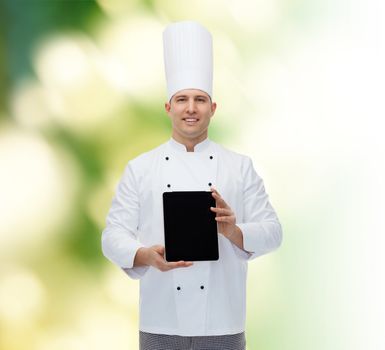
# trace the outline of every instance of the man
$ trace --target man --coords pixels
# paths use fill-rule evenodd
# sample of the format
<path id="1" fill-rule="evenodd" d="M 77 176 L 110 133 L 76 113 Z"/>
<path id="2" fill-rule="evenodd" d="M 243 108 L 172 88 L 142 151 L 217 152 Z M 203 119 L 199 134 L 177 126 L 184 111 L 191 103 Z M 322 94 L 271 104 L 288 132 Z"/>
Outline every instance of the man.
<path id="1" fill-rule="evenodd" d="M 196 349 L 245 350 L 246 286 L 247 264 L 249 260 L 276 249 L 281 243 L 282 235 L 281 226 L 264 189 L 263 181 L 257 174 L 249 157 L 233 152 L 208 139 L 208 126 L 217 106 L 212 100 L 212 41 L 210 33 L 198 23 L 191 21 L 184 21 L 170 24 L 163 33 L 164 55 L 168 94 L 165 110 L 172 123 L 172 134 L 169 141 L 129 161 L 120 181 L 107 218 L 107 224 L 102 236 L 102 246 L 104 255 L 121 268 L 131 277 L 140 280 L 140 349 L 183 349 Z M 164 257 L 164 234 L 162 193 L 168 191 L 211 191 L 217 205 L 210 209 L 215 213 L 218 226 L 219 259 L 215 261 L 189 261 L 167 262 Z"/>

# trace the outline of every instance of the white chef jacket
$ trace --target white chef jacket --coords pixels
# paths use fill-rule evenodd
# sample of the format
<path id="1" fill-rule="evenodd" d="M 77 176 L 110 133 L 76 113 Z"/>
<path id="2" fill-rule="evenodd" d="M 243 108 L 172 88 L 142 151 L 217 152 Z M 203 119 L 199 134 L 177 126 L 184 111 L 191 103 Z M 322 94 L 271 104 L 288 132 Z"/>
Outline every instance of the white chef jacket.
<path id="1" fill-rule="evenodd" d="M 255 171 L 250 158 L 229 150 L 207 138 L 195 146 L 194 152 L 187 152 L 186 147 L 172 139 L 154 149 L 142 154 L 128 162 L 123 175 L 117 187 L 102 235 L 102 249 L 105 256 L 125 271 L 131 278 L 140 280 L 140 306 L 139 329 L 145 332 L 186 336 L 222 335 L 239 333 L 245 331 L 247 261 L 278 248 L 281 243 L 282 235 L 281 225 L 265 191 L 263 181 Z M 163 272 L 151 266 L 132 267 L 137 249 L 158 244 L 164 245 L 164 233 L 162 193 L 168 191 L 210 191 L 211 185 L 218 190 L 222 197 L 232 209 L 236 217 L 236 224 L 243 233 L 244 250 L 239 248 L 221 234 L 218 235 L 219 261 L 196 261 L 192 266 Z"/>

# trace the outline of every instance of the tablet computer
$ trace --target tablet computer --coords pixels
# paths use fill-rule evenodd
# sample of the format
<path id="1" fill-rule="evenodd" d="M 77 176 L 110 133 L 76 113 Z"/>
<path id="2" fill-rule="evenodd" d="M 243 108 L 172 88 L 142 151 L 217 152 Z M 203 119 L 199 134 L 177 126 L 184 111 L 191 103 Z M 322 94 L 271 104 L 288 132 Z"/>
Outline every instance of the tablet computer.
<path id="1" fill-rule="evenodd" d="M 215 219 L 216 214 L 209 208 L 217 206 L 211 192 L 203 191 L 176 191 L 174 192 L 163 192 L 163 199 L 164 228 L 165 246 L 165 258 L 168 262 L 181 260 L 188 261 L 198 261 L 219 260 L 217 223 Z"/>

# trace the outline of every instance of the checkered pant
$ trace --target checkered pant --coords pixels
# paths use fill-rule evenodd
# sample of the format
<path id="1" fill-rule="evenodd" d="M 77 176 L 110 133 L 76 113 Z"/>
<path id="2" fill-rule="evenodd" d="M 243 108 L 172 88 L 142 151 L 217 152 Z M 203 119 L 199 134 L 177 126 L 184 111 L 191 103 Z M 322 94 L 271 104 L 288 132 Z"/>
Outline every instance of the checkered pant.
<path id="1" fill-rule="evenodd" d="M 230 335 L 212 336 L 185 336 L 169 335 L 148 333 L 140 331 L 139 334 L 139 338 L 140 350 L 245 350 L 246 342 L 244 332 Z"/>

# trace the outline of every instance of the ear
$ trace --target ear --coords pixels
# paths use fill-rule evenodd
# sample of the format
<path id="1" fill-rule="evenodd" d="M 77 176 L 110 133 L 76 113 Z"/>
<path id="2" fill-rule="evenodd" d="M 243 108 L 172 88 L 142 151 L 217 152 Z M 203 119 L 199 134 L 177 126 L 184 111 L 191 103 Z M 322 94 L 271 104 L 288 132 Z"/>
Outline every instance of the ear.
<path id="1" fill-rule="evenodd" d="M 171 108 L 171 104 L 169 102 L 165 102 L 165 110 L 168 115 L 169 113 Z"/>
<path id="2" fill-rule="evenodd" d="M 211 105 L 211 116 L 213 116 L 216 110 L 217 106 L 216 102 L 213 102 Z"/>

